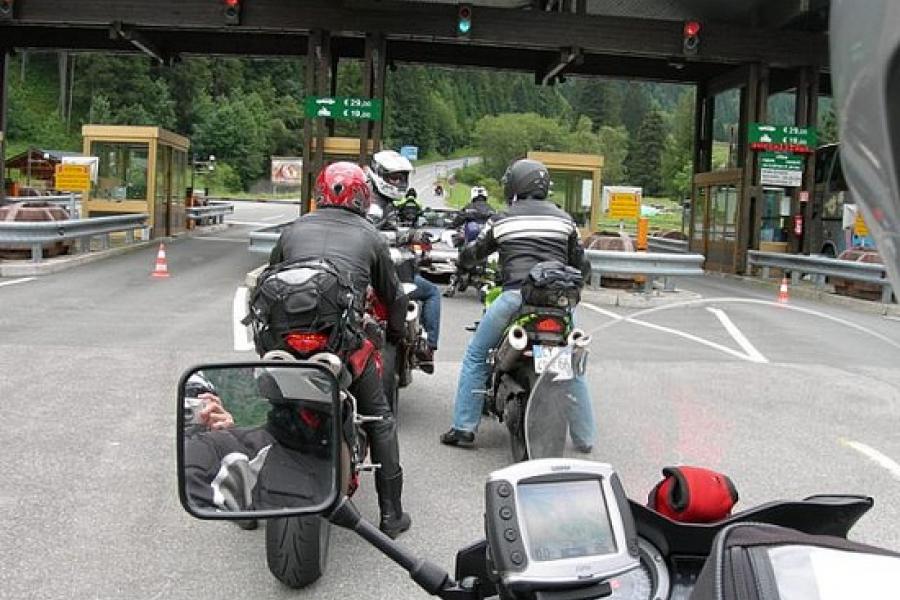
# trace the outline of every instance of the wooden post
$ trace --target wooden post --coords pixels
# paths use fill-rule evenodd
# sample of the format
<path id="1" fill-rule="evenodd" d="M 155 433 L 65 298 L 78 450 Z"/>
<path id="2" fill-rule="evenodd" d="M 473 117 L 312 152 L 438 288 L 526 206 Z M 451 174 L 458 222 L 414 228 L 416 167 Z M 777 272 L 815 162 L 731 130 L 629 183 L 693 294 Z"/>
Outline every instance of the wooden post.
<path id="1" fill-rule="evenodd" d="M 331 65 L 331 41 L 330 32 L 322 31 L 320 42 L 315 55 L 316 69 L 316 96 L 327 96 L 330 90 L 329 76 Z M 327 125 L 325 119 L 315 119 L 315 149 L 311 174 L 314 179 L 324 166 L 325 158 L 325 142 L 327 134 Z"/>
<path id="2" fill-rule="evenodd" d="M 0 47 L 0 202 L 4 201 L 6 197 L 5 176 L 5 140 L 6 124 L 7 102 L 6 103 L 7 94 L 8 50 L 4 47 Z"/>
<path id="3" fill-rule="evenodd" d="M 330 84 L 329 88 L 331 97 L 335 97 L 337 94 L 338 74 L 339 62 L 339 55 L 335 52 L 331 53 L 330 62 L 330 71 L 329 80 Z M 333 119 L 328 121 L 328 136 L 335 136 L 335 126 L 336 120 Z"/>
<path id="4" fill-rule="evenodd" d="M 767 65 L 751 64 L 748 73 L 747 85 L 742 91 L 739 131 L 739 158 L 743 172 L 740 194 L 740 219 L 734 267 L 736 272 L 743 273 L 747 268 L 747 250 L 758 247 L 762 210 L 762 190 L 757 180 L 758 166 L 758 153 L 749 149 L 749 123 L 766 120 L 769 72 Z"/>
<path id="5" fill-rule="evenodd" d="M 367 34 L 365 42 L 364 59 L 362 72 L 363 96 L 367 98 L 371 98 L 373 86 L 373 59 L 375 40 L 374 34 Z M 364 167 L 369 162 L 368 149 L 368 144 L 371 132 L 371 122 L 363 119 L 360 123 L 360 135 L 359 164 Z"/>
<path id="6" fill-rule="evenodd" d="M 799 213 L 803 218 L 804 233 L 802 236 L 800 249 L 802 253 L 807 254 L 818 251 L 820 242 L 813 237 L 814 230 L 812 221 L 813 217 L 815 177 L 815 152 L 805 155 L 802 185 L 798 192 L 797 200 Z M 819 67 L 809 67 L 802 70 L 803 102 L 804 106 L 801 113 L 801 91 L 799 87 L 796 108 L 798 126 L 816 127 L 818 122 Z M 799 203 L 799 193 L 805 191 L 807 195 L 807 202 Z"/>
<path id="7" fill-rule="evenodd" d="M 384 35 L 379 33 L 376 38 L 375 51 L 373 63 L 373 68 L 374 84 L 373 86 L 374 98 L 381 100 L 384 105 L 385 89 L 385 84 L 387 69 L 387 44 Z M 385 112 L 383 109 L 382 115 L 382 119 L 374 122 L 373 129 L 373 142 L 374 152 L 380 151 L 381 147 L 383 132 L 383 123 Z"/>
<path id="8" fill-rule="evenodd" d="M 313 163 L 312 148 L 313 130 L 315 126 L 315 119 L 305 115 L 304 119 L 303 134 L 304 138 L 303 145 L 303 158 L 302 181 L 300 205 L 300 214 L 308 213 L 314 174 L 312 170 Z M 309 33 L 305 69 L 305 87 L 304 92 L 307 97 L 315 94 L 315 83 L 316 67 L 315 60 L 316 52 L 319 47 L 322 32 L 313 31 Z"/>

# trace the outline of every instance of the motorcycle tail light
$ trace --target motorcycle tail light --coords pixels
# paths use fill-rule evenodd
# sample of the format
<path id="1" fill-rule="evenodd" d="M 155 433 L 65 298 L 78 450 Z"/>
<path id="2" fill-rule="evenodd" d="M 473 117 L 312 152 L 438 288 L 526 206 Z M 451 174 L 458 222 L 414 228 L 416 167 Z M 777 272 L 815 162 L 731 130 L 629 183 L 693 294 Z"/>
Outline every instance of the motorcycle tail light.
<path id="1" fill-rule="evenodd" d="M 548 318 L 543 318 L 537 321 L 535 325 L 535 330 L 539 332 L 548 333 L 562 333 L 564 329 L 563 323 L 558 319 L 546 317 Z"/>
<path id="2" fill-rule="evenodd" d="M 328 335 L 324 333 L 290 333 L 285 336 L 285 342 L 295 351 L 303 355 L 308 355 L 325 349 L 328 341 Z"/>

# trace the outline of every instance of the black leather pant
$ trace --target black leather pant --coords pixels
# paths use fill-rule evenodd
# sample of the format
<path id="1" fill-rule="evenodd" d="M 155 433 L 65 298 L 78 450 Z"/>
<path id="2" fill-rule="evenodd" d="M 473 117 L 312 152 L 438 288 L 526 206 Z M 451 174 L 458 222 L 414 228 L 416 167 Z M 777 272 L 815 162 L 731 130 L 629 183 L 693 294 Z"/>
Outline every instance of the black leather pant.
<path id="1" fill-rule="evenodd" d="M 396 407 L 397 380 L 399 375 L 397 369 L 397 356 L 398 350 L 396 345 L 390 342 L 386 342 L 382 348 L 381 353 L 383 364 L 383 375 L 382 380 L 385 396 L 390 407 Z"/>
<path id="2" fill-rule="evenodd" d="M 392 477 L 400 473 L 399 446 L 396 422 L 384 392 L 382 380 L 377 371 L 374 360 L 370 360 L 361 375 L 354 380 L 349 389 L 357 401 L 357 410 L 360 415 L 384 417 L 381 421 L 370 422 L 363 425 L 369 439 L 372 462 L 381 464 L 380 474 L 384 477 Z"/>

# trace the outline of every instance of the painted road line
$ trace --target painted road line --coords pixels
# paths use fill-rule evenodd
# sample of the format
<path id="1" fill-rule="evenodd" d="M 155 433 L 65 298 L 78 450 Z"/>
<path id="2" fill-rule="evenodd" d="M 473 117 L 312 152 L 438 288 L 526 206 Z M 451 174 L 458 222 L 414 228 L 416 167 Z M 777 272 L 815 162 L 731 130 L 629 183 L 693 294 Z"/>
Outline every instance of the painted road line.
<path id="1" fill-rule="evenodd" d="M 21 283 L 25 283 L 31 281 L 35 279 L 35 277 L 27 277 L 6 281 L 4 282 L 0 282 L 0 287 L 9 286 Z"/>
<path id="2" fill-rule="evenodd" d="M 248 287 L 241 286 L 236 289 L 233 302 L 233 328 L 234 350 L 239 352 L 255 350 L 249 329 L 241 321 L 247 313 L 249 293 Z"/>
<path id="3" fill-rule="evenodd" d="M 769 363 L 768 359 L 761 354 L 743 334 L 731 320 L 723 310 L 715 307 L 707 307 L 707 310 L 715 315 L 728 332 L 740 346 L 749 358 L 758 363 Z"/>
<path id="4" fill-rule="evenodd" d="M 268 227 L 272 226 L 272 223 L 263 222 L 243 221 L 239 221 L 228 219 L 228 224 L 232 225 L 236 225 L 258 227 Z"/>
<path id="5" fill-rule="evenodd" d="M 862 454 L 880 466 L 888 470 L 894 478 L 900 481 L 900 464 L 881 452 L 863 443 L 844 439 L 838 441 L 845 446 L 853 449 Z"/>
<path id="6" fill-rule="evenodd" d="M 611 317 L 617 320 L 623 320 L 629 323 L 662 332 L 677 336 L 714 349 L 743 360 L 754 362 L 760 362 L 746 354 L 686 332 L 672 328 L 663 326 L 629 317 L 625 317 L 586 302 L 581 302 L 580 305 L 588 309 L 603 315 Z"/>
<path id="7" fill-rule="evenodd" d="M 262 220 L 267 222 L 279 220 L 290 220 L 291 218 L 292 217 L 287 217 L 283 215 L 273 215 L 275 216 L 265 217 Z"/>
<path id="8" fill-rule="evenodd" d="M 205 236 L 203 237 L 194 237 L 193 239 L 197 240 L 206 241 L 219 241 L 239 243 L 248 243 L 250 238 L 229 238 L 219 237 Z"/>

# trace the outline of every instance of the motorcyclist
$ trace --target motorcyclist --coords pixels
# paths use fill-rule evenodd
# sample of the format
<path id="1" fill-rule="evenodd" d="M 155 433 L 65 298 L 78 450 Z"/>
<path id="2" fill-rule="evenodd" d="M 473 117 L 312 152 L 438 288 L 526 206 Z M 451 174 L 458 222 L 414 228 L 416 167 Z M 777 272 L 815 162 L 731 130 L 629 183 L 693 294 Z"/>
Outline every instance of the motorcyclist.
<path id="1" fill-rule="evenodd" d="M 423 208 L 417 197 L 417 191 L 411 187 L 407 189 L 403 202 L 400 205 L 398 209 L 399 223 L 414 227 L 420 224 L 423 212 Z"/>
<path id="2" fill-rule="evenodd" d="M 389 341 L 396 342 L 403 337 L 406 300 L 391 259 L 387 243 L 365 216 L 370 204 L 371 194 L 364 171 L 353 163 L 339 162 L 327 166 L 318 177 L 315 190 L 317 210 L 299 218 L 282 233 L 270 257 L 271 265 L 286 260 L 328 260 L 353 280 L 358 306 L 364 306 L 366 290 L 370 284 L 389 311 L 386 335 Z M 383 418 L 364 424 L 370 438 L 373 462 L 382 464 L 375 476 L 381 514 L 380 529 L 393 538 L 409 528 L 412 519 L 402 511 L 401 501 L 403 477 L 400 461 L 396 422 L 383 390 L 381 356 L 377 356 L 368 362 L 349 388 L 357 400 L 359 413 Z"/>
<path id="3" fill-rule="evenodd" d="M 469 268 L 495 251 L 499 251 L 503 293 L 488 307 L 467 347 L 462 363 L 454 406 L 453 427 L 439 438 L 442 443 L 448 445 L 472 445 L 481 416 L 484 399 L 479 392 L 489 377 L 488 352 L 497 345 L 522 303 L 520 288 L 532 267 L 539 262 L 554 260 L 582 269 L 584 253 L 574 220 L 548 199 L 551 185 L 548 169 L 538 161 L 524 159 L 512 162 L 503 178 L 504 191 L 509 207 L 489 221 L 476 240 L 460 253 L 460 265 Z M 584 375 L 575 377 L 573 391 L 576 401 L 569 415 L 570 433 L 576 448 L 581 452 L 590 452 L 596 435 L 591 401 Z"/>
<path id="4" fill-rule="evenodd" d="M 408 191 L 409 176 L 413 168 L 409 160 L 394 151 L 387 150 L 376 153 L 373 157 L 370 165 L 366 170 L 373 192 L 372 204 L 377 204 L 382 213 L 380 229 L 396 229 L 400 217 L 395 202 L 401 200 Z M 428 346 L 416 349 L 421 370 L 430 374 L 434 372 L 434 355 L 438 348 L 439 341 L 441 310 L 441 296 L 438 287 L 417 273 L 413 282 L 417 288 L 408 296 L 414 300 L 422 302 L 422 325 L 426 332 Z M 410 236 L 421 235 L 410 232 Z"/>
<path id="5" fill-rule="evenodd" d="M 471 222 L 482 226 L 497 212 L 488 204 L 488 192 L 484 187 L 478 186 L 473 186 L 470 191 L 470 202 L 454 217 L 451 227 L 455 228 L 464 227 Z M 470 232 L 466 231 L 466 243 L 473 242 L 477 234 L 469 239 Z"/>

